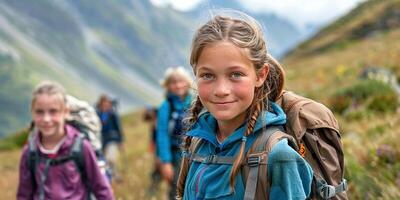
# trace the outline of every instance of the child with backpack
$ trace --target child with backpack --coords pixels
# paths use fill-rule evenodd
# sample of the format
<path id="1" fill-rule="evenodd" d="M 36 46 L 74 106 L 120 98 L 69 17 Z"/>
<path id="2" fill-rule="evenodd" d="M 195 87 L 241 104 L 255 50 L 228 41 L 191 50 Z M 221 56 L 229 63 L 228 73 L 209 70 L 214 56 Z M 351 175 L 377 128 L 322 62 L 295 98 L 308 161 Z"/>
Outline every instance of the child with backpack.
<path id="1" fill-rule="evenodd" d="M 118 166 L 119 153 L 122 148 L 122 145 L 124 137 L 120 123 L 119 117 L 116 111 L 113 106 L 113 102 L 111 98 L 106 95 L 101 95 L 98 102 L 97 107 L 97 113 L 100 119 L 102 126 L 101 133 L 103 153 L 108 164 L 110 168 L 112 175 L 118 182 L 121 178 L 117 170 Z"/>
<path id="2" fill-rule="evenodd" d="M 34 130 L 28 142 L 24 147 L 21 158 L 19 172 L 19 182 L 17 194 L 17 200 L 32 199 L 87 199 L 93 194 L 97 200 L 114 199 L 112 189 L 105 176 L 101 173 L 97 163 L 96 155 L 89 142 L 81 137 L 80 133 L 73 127 L 64 123 L 69 112 L 66 103 L 66 95 L 63 88 L 58 84 L 53 82 L 45 81 L 38 85 L 33 93 L 31 107 L 32 118 L 34 126 Z M 77 153 L 76 149 L 82 149 L 83 155 L 83 159 L 82 163 L 78 163 L 72 158 L 74 153 Z"/>
<path id="3" fill-rule="evenodd" d="M 283 127 L 286 122 L 286 116 L 281 107 L 274 102 L 281 94 L 284 81 L 284 72 L 272 67 L 273 58 L 268 53 L 261 28 L 255 20 L 243 13 L 235 12 L 238 16 L 231 17 L 218 15 L 200 27 L 194 35 L 190 60 L 196 80 L 198 95 L 190 110 L 190 115 L 187 120 L 190 129 L 186 134 L 183 150 L 183 157 L 178 184 L 178 199 L 304 199 L 310 195 L 313 172 L 309 164 L 290 146 L 291 140 L 285 138 L 276 141 L 272 136 L 276 133 L 283 133 Z"/>
<path id="4" fill-rule="evenodd" d="M 165 180 L 169 182 L 170 186 L 169 195 L 169 199 L 175 199 L 176 195 L 176 184 L 179 171 L 181 156 L 180 146 L 183 129 L 182 119 L 185 117 L 185 112 L 189 107 L 192 99 L 189 91 L 192 81 L 190 76 L 183 67 L 171 67 L 166 70 L 164 78 L 161 83 L 166 91 L 166 98 L 159 107 L 157 115 L 156 148 L 158 156 L 161 162 L 160 169 L 162 175 Z"/>

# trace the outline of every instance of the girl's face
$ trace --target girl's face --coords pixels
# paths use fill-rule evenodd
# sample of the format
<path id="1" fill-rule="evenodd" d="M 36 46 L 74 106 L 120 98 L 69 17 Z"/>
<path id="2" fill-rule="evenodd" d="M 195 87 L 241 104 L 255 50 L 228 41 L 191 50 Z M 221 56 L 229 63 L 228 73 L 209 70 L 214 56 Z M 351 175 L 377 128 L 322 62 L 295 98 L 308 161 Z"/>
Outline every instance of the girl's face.
<path id="1" fill-rule="evenodd" d="M 168 83 L 167 90 L 168 88 L 168 91 L 182 98 L 186 95 L 189 89 L 189 84 L 186 79 L 177 75 L 171 77 Z"/>
<path id="2" fill-rule="evenodd" d="M 202 51 L 199 57 L 196 67 L 196 76 L 199 96 L 202 103 L 215 118 L 220 122 L 227 122 L 233 125 L 239 126 L 245 119 L 247 110 L 253 101 L 255 88 L 262 85 L 266 77 L 267 71 L 261 70 L 260 76 L 258 76 L 252 63 L 246 56 L 246 52 L 242 49 L 229 42 L 219 42 L 206 46 Z"/>
<path id="3" fill-rule="evenodd" d="M 56 136 L 60 134 L 64 134 L 64 123 L 66 117 L 68 113 L 68 110 L 65 105 L 65 104 L 59 95 L 38 94 L 36 98 L 32 105 L 32 116 L 35 126 L 38 128 L 42 135 L 42 137 L 51 137 Z"/>

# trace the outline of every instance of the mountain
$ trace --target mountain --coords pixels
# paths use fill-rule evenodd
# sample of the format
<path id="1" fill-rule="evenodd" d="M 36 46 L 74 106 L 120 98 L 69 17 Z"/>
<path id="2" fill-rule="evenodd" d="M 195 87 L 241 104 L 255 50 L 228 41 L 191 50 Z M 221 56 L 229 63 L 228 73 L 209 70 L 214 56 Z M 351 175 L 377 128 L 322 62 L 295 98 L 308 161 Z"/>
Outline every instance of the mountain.
<path id="1" fill-rule="evenodd" d="M 224 12 L 224 10 L 232 9 L 236 10 L 241 11 L 250 15 L 256 19 L 262 26 L 264 30 L 265 36 L 267 43 L 267 47 L 270 52 L 274 57 L 278 58 L 282 57 L 285 53 L 296 45 L 300 40 L 305 38 L 309 34 L 300 30 L 293 24 L 287 20 L 273 13 L 263 12 L 254 13 L 241 4 L 241 2 L 237 0 L 215 0 L 211 1 L 205 1 L 201 3 L 196 7 L 186 13 L 186 14 L 198 20 L 195 21 L 202 21 L 209 18 L 211 11 L 218 15 L 218 12 Z"/>
<path id="2" fill-rule="evenodd" d="M 209 18 L 209 8 L 223 7 L 232 8 L 250 13 L 238 1 L 214 1 L 208 5 L 201 5 L 195 10 L 188 12 L 181 12 L 168 7 L 155 7 L 147 0 L 137 0 L 101 1 L 83 0 L 79 1 L 67 0 L 63 1 L 41 0 L 30 1 L 26 0 L 11 1 L 6 0 L 0 2 L 0 88 L 0 106 L 2 113 L 0 117 L 0 137 L 6 133 L 12 132 L 27 125 L 30 119 L 29 107 L 30 103 L 30 95 L 34 86 L 42 80 L 48 79 L 55 80 L 64 85 L 68 92 L 93 104 L 101 93 L 106 93 L 119 100 L 121 111 L 127 111 L 141 106 L 155 104 L 162 99 L 162 90 L 158 83 L 165 69 L 170 66 L 182 65 L 188 67 L 188 61 L 191 38 L 202 16 Z M 272 14 L 255 14 L 256 18 L 267 27 L 266 34 L 269 48 L 273 55 L 281 55 L 298 40 L 300 34 L 296 28 L 288 22 Z"/>
<path id="3" fill-rule="evenodd" d="M 400 78 L 400 10 L 400 0 L 371 0 L 363 3 L 346 15 L 321 30 L 313 37 L 302 43 L 288 54 L 283 60 L 282 64 L 286 70 L 287 88 L 322 102 L 333 110 L 339 122 L 345 157 L 345 176 L 349 184 L 349 199 L 399 199 L 400 174 L 399 169 L 400 147 L 398 141 L 400 126 L 400 98 L 387 82 L 385 76 L 366 76 L 379 81 L 367 81 L 363 75 L 367 70 L 372 68 L 378 71 L 390 72 L 399 82 Z"/>
<path id="4" fill-rule="evenodd" d="M 2 113 L 0 117 L 0 136 L 6 133 L 25 126 L 29 120 L 29 98 L 34 85 L 45 79 L 56 80 L 65 86 L 70 93 L 93 103 L 102 92 L 118 98 L 123 110 L 159 102 L 162 96 L 162 91 L 158 84 L 165 68 L 174 65 L 185 65 L 187 61 L 191 30 L 190 21 L 185 20 L 182 14 L 172 9 L 155 7 L 147 1 L 130 1 L 126 0 L 98 2 L 88 0 L 76 1 L 54 1 L 48 0 L 22 1 L 0 1 L 0 68 L 1 72 L 0 99 Z"/>

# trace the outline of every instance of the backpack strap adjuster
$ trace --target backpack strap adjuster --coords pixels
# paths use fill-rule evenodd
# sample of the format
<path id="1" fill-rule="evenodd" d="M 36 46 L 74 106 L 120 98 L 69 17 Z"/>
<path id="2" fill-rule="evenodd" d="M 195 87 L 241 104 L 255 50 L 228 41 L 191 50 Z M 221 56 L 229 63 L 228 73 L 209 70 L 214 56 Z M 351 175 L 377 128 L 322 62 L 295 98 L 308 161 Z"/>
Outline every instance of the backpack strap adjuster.
<path id="1" fill-rule="evenodd" d="M 216 157 L 216 155 L 211 155 L 204 157 L 203 161 L 202 162 L 202 163 L 207 164 L 213 163 L 215 161 Z"/>
<path id="2" fill-rule="evenodd" d="M 254 155 L 250 155 L 248 156 L 247 165 L 250 167 L 257 167 L 259 164 L 260 166 L 261 160 L 262 159 L 260 155 L 257 154 L 257 155 L 252 154 Z"/>
<path id="3" fill-rule="evenodd" d="M 191 155 L 187 150 L 183 150 L 181 153 L 182 158 L 190 158 Z"/>
<path id="4" fill-rule="evenodd" d="M 337 187 L 324 183 L 326 184 L 322 184 L 318 189 L 318 192 L 321 198 L 322 197 L 324 199 L 328 199 L 334 197 L 336 194 L 347 190 L 348 187 L 346 179 L 343 179 L 343 180 L 340 185 L 336 186 Z"/>
<path id="5" fill-rule="evenodd" d="M 320 196 L 324 199 L 328 199 L 336 195 L 335 187 L 331 185 L 324 185 L 319 188 L 319 192 Z"/>

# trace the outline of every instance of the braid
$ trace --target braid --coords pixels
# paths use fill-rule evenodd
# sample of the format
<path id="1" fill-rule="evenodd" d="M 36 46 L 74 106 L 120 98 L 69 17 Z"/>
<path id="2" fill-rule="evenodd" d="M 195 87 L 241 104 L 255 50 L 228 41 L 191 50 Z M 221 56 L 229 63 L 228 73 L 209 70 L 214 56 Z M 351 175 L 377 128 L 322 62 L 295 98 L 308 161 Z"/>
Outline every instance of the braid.
<path id="1" fill-rule="evenodd" d="M 192 137 L 186 136 L 184 139 L 184 141 L 182 147 L 182 151 L 183 155 L 180 168 L 179 174 L 177 182 L 177 194 L 176 198 L 177 200 L 181 200 L 183 196 L 184 190 L 187 174 L 189 170 L 189 157 L 188 153 L 190 145 L 191 145 Z"/>
<path id="2" fill-rule="evenodd" d="M 261 112 L 264 106 L 264 102 L 261 97 L 262 95 L 262 90 L 261 88 L 257 88 L 255 97 L 253 102 L 255 102 L 250 106 L 249 111 L 249 115 L 252 114 L 250 115 L 252 116 L 248 117 L 247 128 L 243 136 L 239 152 L 239 154 L 236 159 L 232 167 L 232 170 L 230 174 L 230 186 L 234 189 L 234 185 L 235 177 L 239 171 L 240 167 L 241 167 L 245 152 L 245 148 L 247 137 L 248 136 L 252 133 L 256 124 L 257 120 L 259 116 L 262 112 Z"/>
<path id="3" fill-rule="evenodd" d="M 177 200 L 181 200 L 183 196 L 184 190 L 187 174 L 189 170 L 189 157 L 188 153 L 190 153 L 189 148 L 191 144 L 192 138 L 188 136 L 186 136 L 183 143 L 182 147 L 183 157 L 181 163 L 181 165 L 178 179 L 177 184 Z M 198 95 L 196 99 L 192 104 L 189 110 L 190 116 L 184 120 L 184 122 L 186 126 L 187 131 L 191 129 L 194 124 L 197 120 L 200 113 L 203 107 L 203 106 Z"/>
<path id="4" fill-rule="evenodd" d="M 191 106 L 188 111 L 189 115 L 188 117 L 183 120 L 184 126 L 185 124 L 186 131 L 190 130 L 197 120 L 198 118 L 198 116 L 203 108 L 203 104 L 202 104 L 198 95 L 195 101 L 194 100 Z"/>

